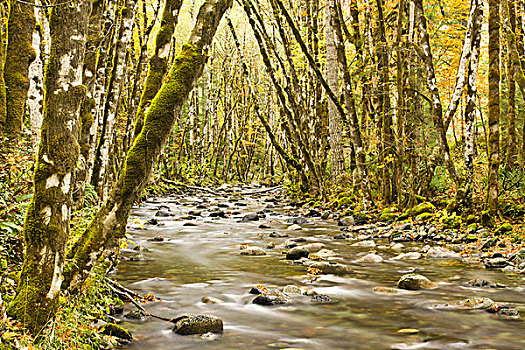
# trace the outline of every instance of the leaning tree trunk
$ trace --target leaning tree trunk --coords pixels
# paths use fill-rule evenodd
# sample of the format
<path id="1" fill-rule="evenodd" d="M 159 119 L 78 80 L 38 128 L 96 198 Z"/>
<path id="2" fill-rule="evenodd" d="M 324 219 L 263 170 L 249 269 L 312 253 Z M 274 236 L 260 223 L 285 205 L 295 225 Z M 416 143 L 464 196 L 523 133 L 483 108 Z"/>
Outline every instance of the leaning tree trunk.
<path id="1" fill-rule="evenodd" d="M 38 335 L 47 322 L 54 317 L 58 307 L 65 253 L 65 246 L 69 236 L 72 183 L 79 152 L 78 136 L 79 132 L 79 110 L 85 95 L 85 88 L 82 84 L 82 67 L 88 19 L 91 9 L 91 0 L 79 0 L 73 4 L 54 7 L 51 12 L 50 27 L 52 44 L 51 53 L 46 70 L 45 83 L 44 117 L 34 177 L 34 194 L 28 209 L 23 230 L 26 247 L 24 261 L 15 299 L 8 308 L 8 314 L 23 323 L 33 335 Z"/>
<path id="2" fill-rule="evenodd" d="M 36 22 L 34 14 L 34 0 L 30 0 L 24 3 L 15 0 L 11 0 L 10 5 L 10 10 L 8 22 L 8 38 L 4 71 L 4 76 L 6 92 L 6 113 L 4 133 L 6 139 L 6 147 L 11 148 L 17 145 L 21 137 L 23 119 L 24 115 L 28 89 L 29 89 L 29 66 L 36 56 L 32 43 L 33 32 Z"/>
<path id="3" fill-rule="evenodd" d="M 148 73 L 140 100 L 136 117 L 134 133 L 134 139 L 138 136 L 142 129 L 146 110 L 162 85 L 162 81 L 168 69 L 168 58 L 171 51 L 172 43 L 172 37 L 178 20 L 178 16 L 183 0 L 166 0 L 161 20 L 161 27 L 156 37 L 154 54 L 149 63 Z"/>
<path id="4" fill-rule="evenodd" d="M 74 290 L 79 288 L 93 267 L 101 257 L 109 255 L 125 235 L 127 222 L 132 205 L 137 199 L 144 188 L 170 133 L 173 126 L 198 78 L 202 75 L 203 69 L 206 62 L 207 52 L 223 14 L 232 4 L 233 0 L 207 0 L 201 8 L 197 17 L 196 23 L 188 42 L 184 46 L 172 65 L 167 79 L 153 100 L 146 114 L 142 130 L 135 140 L 127 155 L 122 174 L 104 204 L 83 234 L 87 238 L 82 240 L 83 244 L 76 244 L 73 248 L 72 254 L 73 258 L 65 276 L 64 285 Z"/>
<path id="5" fill-rule="evenodd" d="M 500 159 L 499 152 L 499 129 L 500 107 L 500 94 L 499 90 L 500 76 L 499 63 L 500 65 L 500 35 L 499 0 L 489 0 L 489 70 L 488 75 L 489 89 L 488 104 L 489 114 L 488 118 L 489 132 L 488 173 L 486 199 L 486 207 L 492 214 L 496 213 L 498 204 L 498 175 Z"/>

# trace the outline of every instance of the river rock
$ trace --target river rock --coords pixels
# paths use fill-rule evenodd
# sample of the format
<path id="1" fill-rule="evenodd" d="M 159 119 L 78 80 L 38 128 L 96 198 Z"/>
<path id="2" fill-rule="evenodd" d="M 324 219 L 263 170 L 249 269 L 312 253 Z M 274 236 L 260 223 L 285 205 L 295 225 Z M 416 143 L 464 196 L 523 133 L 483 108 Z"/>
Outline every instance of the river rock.
<path id="1" fill-rule="evenodd" d="M 147 316 L 145 312 L 141 310 L 133 310 L 135 311 L 131 311 L 124 315 L 125 318 L 134 320 L 138 320 L 143 321 L 147 319 Z"/>
<path id="2" fill-rule="evenodd" d="M 343 233 L 338 234 L 334 236 L 333 235 L 333 239 L 346 239 L 354 237 L 349 233 L 345 232 Z"/>
<path id="3" fill-rule="evenodd" d="M 265 286 L 261 284 L 257 284 L 251 288 L 249 292 L 250 294 L 254 294 L 256 295 L 265 293 L 269 292 L 268 288 Z"/>
<path id="4" fill-rule="evenodd" d="M 409 253 L 404 253 L 400 254 L 393 258 L 391 259 L 394 260 L 414 260 L 419 259 L 421 258 L 421 254 L 418 252 L 407 252 Z"/>
<path id="5" fill-rule="evenodd" d="M 401 277 L 397 284 L 400 289 L 414 290 L 427 289 L 431 289 L 436 288 L 436 285 L 429 280 L 429 279 L 424 276 L 416 274 L 406 274 Z"/>
<path id="6" fill-rule="evenodd" d="M 282 292 L 285 294 L 302 294 L 302 290 L 298 287 L 294 285 L 288 285 L 284 287 Z"/>
<path id="7" fill-rule="evenodd" d="M 318 252 L 310 254 L 309 257 L 310 259 L 315 260 L 321 260 L 337 256 L 337 252 L 336 254 L 334 251 L 326 249 L 322 249 L 318 251 Z"/>
<path id="8" fill-rule="evenodd" d="M 125 329 L 114 323 L 107 323 L 99 327 L 99 332 L 105 335 L 113 336 L 114 337 L 127 341 L 131 341 L 133 340 L 131 332 Z"/>
<path id="9" fill-rule="evenodd" d="M 388 247 L 392 250 L 402 250 L 404 247 L 405 246 L 401 243 L 396 243 Z"/>
<path id="10" fill-rule="evenodd" d="M 158 225 L 159 222 L 154 218 L 152 218 L 148 220 L 143 224 L 148 225 Z"/>
<path id="11" fill-rule="evenodd" d="M 241 222 L 258 221 L 259 219 L 259 215 L 257 214 L 246 214 L 241 220 Z"/>
<path id="12" fill-rule="evenodd" d="M 298 224 L 296 225 L 307 224 L 308 222 L 308 220 L 306 218 L 302 217 L 297 217 L 295 218 L 289 218 L 287 222 L 291 224 Z"/>
<path id="13" fill-rule="evenodd" d="M 176 333 L 185 335 L 190 334 L 201 334 L 205 333 L 210 332 L 214 333 L 223 331 L 223 321 L 218 317 L 211 315 L 191 315 L 189 316 L 185 315 L 170 321 L 175 324 L 173 331 Z"/>
<path id="14" fill-rule="evenodd" d="M 292 299 L 284 294 L 279 292 L 274 292 L 270 293 L 266 293 L 258 295 L 252 302 L 252 303 L 266 306 L 284 304 L 291 302 L 294 299 Z"/>
<path id="15" fill-rule="evenodd" d="M 209 215 L 209 217 L 217 217 L 224 218 L 226 215 L 224 211 L 217 211 L 215 212 L 211 212 Z"/>
<path id="16" fill-rule="evenodd" d="M 285 233 L 276 232 L 272 232 L 269 236 L 269 237 L 274 238 L 280 238 L 289 237 L 289 235 Z"/>
<path id="17" fill-rule="evenodd" d="M 355 224 L 355 220 L 353 216 L 346 216 L 348 217 L 344 217 L 339 220 L 338 221 L 338 226 L 351 226 Z"/>
<path id="18" fill-rule="evenodd" d="M 324 274 L 349 274 L 354 272 L 349 266 L 338 263 L 335 263 L 323 261 L 307 261 L 302 265 L 312 268 L 318 269 Z"/>
<path id="19" fill-rule="evenodd" d="M 213 297 L 206 296 L 202 298 L 201 301 L 206 304 L 220 304 L 224 303 L 224 301 L 220 299 Z"/>
<path id="20" fill-rule="evenodd" d="M 485 267 L 488 269 L 501 269 L 506 267 L 509 263 L 506 258 L 501 257 L 497 257 L 495 258 L 489 259 L 489 260 L 485 262 Z"/>
<path id="21" fill-rule="evenodd" d="M 468 282 L 467 283 L 468 286 L 477 287 L 481 287 L 500 288 L 506 288 L 506 286 L 502 284 L 496 282 L 492 282 L 487 280 L 481 279 L 476 278 L 476 279 L 471 280 Z"/>
<path id="22" fill-rule="evenodd" d="M 355 261 L 355 262 L 360 263 L 378 263 L 383 261 L 383 258 L 379 255 L 376 253 L 370 253 L 356 260 Z"/>
<path id="23" fill-rule="evenodd" d="M 497 314 L 500 318 L 508 320 L 519 320 L 522 318 L 521 317 L 517 309 L 516 309 L 509 304 L 505 303 L 495 303 L 490 307 L 489 308 L 485 310 L 490 313 Z"/>
<path id="24" fill-rule="evenodd" d="M 240 255 L 255 256 L 260 256 L 265 255 L 267 254 L 265 250 L 259 247 L 249 247 L 241 251 Z"/>
<path id="25" fill-rule="evenodd" d="M 411 292 L 390 287 L 386 287 L 378 286 L 379 287 L 374 287 L 372 291 L 377 294 L 403 294 L 414 293 L 416 292 Z"/>
<path id="26" fill-rule="evenodd" d="M 470 298 L 462 300 L 459 301 L 452 304 L 452 305 L 457 307 L 461 309 L 469 309 L 473 310 L 486 309 L 491 308 L 494 303 L 494 301 L 488 298 L 483 298 L 473 297 L 475 298 Z"/>
<path id="27" fill-rule="evenodd" d="M 148 239 L 148 241 L 155 242 L 161 242 L 165 240 L 162 236 L 158 236 Z"/>
<path id="28" fill-rule="evenodd" d="M 307 258 L 309 255 L 309 251 L 303 246 L 299 246 L 291 249 L 286 253 L 286 259 L 289 260 L 298 260 L 302 258 Z"/>
<path id="29" fill-rule="evenodd" d="M 372 240 L 365 240 L 363 241 L 357 242 L 351 245 L 351 246 L 358 247 L 375 247 L 376 245 L 374 241 Z"/>
<path id="30" fill-rule="evenodd" d="M 163 210 L 160 210 L 156 212 L 155 216 L 158 217 L 168 217 L 173 216 L 173 214 Z"/>
<path id="31" fill-rule="evenodd" d="M 443 247 L 431 247 L 427 245 L 427 246 L 423 247 L 422 252 L 425 253 L 427 258 L 448 259 L 455 259 L 460 258 L 460 254 L 459 254 L 448 249 Z"/>
<path id="32" fill-rule="evenodd" d="M 294 224 L 290 226 L 287 229 L 287 230 L 292 231 L 302 230 L 302 227 L 297 224 Z"/>
<path id="33" fill-rule="evenodd" d="M 325 294 L 315 294 L 317 295 L 313 295 L 310 301 L 313 303 L 331 303 L 332 301 L 331 297 Z"/>

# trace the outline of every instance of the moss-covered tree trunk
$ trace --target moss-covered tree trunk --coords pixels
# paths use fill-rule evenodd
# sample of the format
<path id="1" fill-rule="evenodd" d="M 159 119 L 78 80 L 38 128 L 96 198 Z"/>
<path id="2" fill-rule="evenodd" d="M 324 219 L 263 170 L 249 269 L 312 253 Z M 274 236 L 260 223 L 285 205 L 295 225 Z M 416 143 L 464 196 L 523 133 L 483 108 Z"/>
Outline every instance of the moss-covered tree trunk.
<path id="1" fill-rule="evenodd" d="M 488 161 L 489 159 L 486 199 L 486 207 L 492 214 L 496 213 L 498 205 L 498 175 L 500 160 L 499 140 L 500 94 L 499 88 L 500 80 L 500 19 L 499 10 L 500 4 L 499 0 L 489 0 L 489 62 L 488 81 L 489 85 L 488 106 L 489 111 L 488 122 L 489 135 L 488 148 Z"/>
<path id="2" fill-rule="evenodd" d="M 4 70 L 6 54 L 6 50 L 7 30 L 6 20 L 8 15 L 7 6 L 0 6 L 0 69 L 0 156 L 3 151 L 2 142 L 3 144 L 3 135 L 5 131 L 6 115 L 6 93 L 4 75 Z"/>
<path id="3" fill-rule="evenodd" d="M 201 76 L 206 62 L 207 52 L 223 14 L 232 4 L 232 0 L 207 0 L 201 8 L 197 17 L 195 26 L 188 41 L 184 46 L 172 65 L 167 79 L 153 100 L 146 113 L 142 130 L 135 140 L 127 155 L 122 175 L 113 188 L 110 195 L 84 233 L 80 243 L 75 245 L 71 253 L 72 258 L 65 275 L 65 285 L 74 290 L 80 287 L 92 268 L 102 256 L 106 256 L 111 253 L 125 235 L 126 227 L 132 204 L 136 201 L 144 188 L 155 164 L 170 134 L 171 129 L 197 79 Z"/>
<path id="4" fill-rule="evenodd" d="M 97 193 L 101 198 L 105 199 L 108 194 L 108 189 L 111 185 L 106 186 L 108 178 L 110 164 L 111 150 L 115 142 L 117 120 L 119 108 L 125 76 L 125 72 L 127 61 L 127 53 L 132 37 L 132 28 L 134 20 L 136 0 L 125 0 L 120 10 L 118 32 L 117 32 L 115 49 L 111 64 L 112 68 L 109 77 L 109 82 L 107 85 L 107 92 L 103 109 L 103 123 L 100 136 L 97 147 L 91 180 L 91 184 L 94 186 Z"/>
<path id="5" fill-rule="evenodd" d="M 8 34 L 4 74 L 6 93 L 6 113 L 4 137 L 6 138 L 6 147 L 11 148 L 17 145 L 21 137 L 23 119 L 29 86 L 29 66 L 36 56 L 32 43 L 33 32 L 36 22 L 34 14 L 34 0 L 30 0 L 25 3 L 15 0 L 11 0 L 8 23 Z"/>
<path id="6" fill-rule="evenodd" d="M 507 41 L 507 45 L 509 54 L 507 60 L 508 101 L 507 108 L 507 134 L 505 142 L 505 169 L 509 171 L 513 169 L 517 160 L 516 133 L 516 81 L 515 76 L 519 76 L 521 69 L 520 65 L 514 65 L 513 56 L 517 56 L 515 39 L 516 27 L 516 8 L 514 0 L 504 0 L 502 4 L 503 20 Z"/>
<path id="7" fill-rule="evenodd" d="M 23 266 L 17 289 L 17 295 L 8 308 L 8 314 L 23 323 L 33 335 L 37 335 L 51 318 L 55 315 L 59 302 L 59 297 L 62 280 L 62 270 L 65 259 L 65 246 L 69 236 L 69 227 L 72 185 L 79 151 L 78 139 L 79 133 L 79 113 L 81 104 L 85 96 L 85 88 L 82 84 L 82 66 L 87 30 L 87 24 L 91 7 L 91 0 L 80 0 L 65 6 L 54 7 L 51 12 L 50 27 L 52 44 L 50 57 L 46 67 L 44 113 L 42 130 L 34 176 L 34 195 L 28 208 L 23 230 L 25 241 L 25 252 Z"/>
<path id="8" fill-rule="evenodd" d="M 161 26 L 156 36 L 154 54 L 151 58 L 148 65 L 148 74 L 144 86 L 138 107 L 136 118 L 134 133 L 134 139 L 138 136 L 142 130 L 145 112 L 162 85 L 162 81 L 168 69 L 168 58 L 171 51 L 174 30 L 178 20 L 178 15 L 183 2 L 182 0 L 166 0 L 161 19 Z"/>

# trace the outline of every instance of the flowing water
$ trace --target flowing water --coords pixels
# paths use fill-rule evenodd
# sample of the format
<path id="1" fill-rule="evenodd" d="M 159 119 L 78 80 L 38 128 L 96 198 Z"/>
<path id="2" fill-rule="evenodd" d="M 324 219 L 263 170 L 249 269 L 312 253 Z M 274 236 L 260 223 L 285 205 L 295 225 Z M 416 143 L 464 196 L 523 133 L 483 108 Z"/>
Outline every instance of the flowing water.
<path id="1" fill-rule="evenodd" d="M 127 287 L 141 293 L 151 293 L 163 300 L 148 303 L 145 307 L 153 314 L 170 318 L 185 314 L 211 314 L 223 318 L 225 331 L 214 340 L 205 340 L 198 335 L 182 336 L 172 332 L 172 324 L 153 318 L 142 321 L 124 320 L 122 325 L 133 333 L 135 340 L 122 348 L 129 349 L 354 349 L 525 349 L 525 322 L 505 320 L 481 310 L 457 310 L 445 307 L 447 303 L 467 298 L 487 297 L 497 302 L 510 302 L 522 312 L 525 304 L 525 279 L 523 275 L 505 274 L 458 261 L 424 259 L 405 261 L 389 260 L 400 252 L 374 248 L 351 247 L 353 241 L 332 239 L 341 230 L 333 221 L 310 218 L 301 231 L 286 231 L 288 224 L 270 223 L 274 218 L 285 222 L 290 218 L 283 204 L 269 202 L 273 197 L 269 194 L 245 195 L 238 199 L 201 193 L 197 196 L 176 196 L 149 200 L 134 209 L 128 232 L 131 236 L 128 250 L 124 250 L 124 258 L 137 255 L 130 249 L 137 245 L 147 248 L 144 261 L 122 260 L 114 278 Z M 279 232 L 325 244 L 342 258 L 338 261 L 352 267 L 355 273 L 344 275 L 322 275 L 316 280 L 306 277 L 306 267 L 291 264 L 280 249 L 267 249 L 266 256 L 240 256 L 239 244 L 264 247 L 272 241 L 276 246 L 289 238 L 269 238 L 270 232 Z M 330 295 L 334 303 L 315 304 L 299 297 L 294 303 L 278 306 L 263 306 L 251 304 L 255 296 L 248 293 L 252 285 L 261 283 L 272 289 L 291 284 L 308 287 L 319 293 Z M 435 289 L 399 294 L 378 294 L 372 291 L 377 286 L 394 287 L 402 274 L 414 266 L 439 286 Z M 505 284 L 508 288 L 475 288 L 466 286 L 466 282 L 475 277 Z M 372 249 L 376 249 L 385 260 L 381 263 L 358 264 L 353 261 Z M 243 215 L 260 211 L 269 206 L 275 208 L 261 221 L 239 222 Z M 209 213 L 218 210 L 218 204 L 228 204 L 220 210 L 235 213 L 223 218 L 210 218 Z M 138 225 L 153 217 L 165 225 L 138 229 Z M 200 300 L 206 296 L 225 300 L 220 304 L 205 304 Z M 202 211 L 202 216 L 191 220 L 180 219 L 192 211 Z M 422 244 L 404 243 L 404 252 L 420 249 Z M 167 210 L 175 216 L 163 218 L 155 217 L 157 210 Z M 417 334 L 402 334 L 397 331 L 408 328 L 420 330 Z M 159 235 L 165 238 L 161 243 L 148 240 Z M 257 228 L 262 223 L 270 224 L 271 229 Z M 388 245 L 389 241 L 378 239 L 377 245 Z M 183 226 L 190 221 L 197 226 Z M 207 209 L 196 209 L 200 205 L 205 205 Z M 133 310 L 132 304 L 126 311 Z"/>

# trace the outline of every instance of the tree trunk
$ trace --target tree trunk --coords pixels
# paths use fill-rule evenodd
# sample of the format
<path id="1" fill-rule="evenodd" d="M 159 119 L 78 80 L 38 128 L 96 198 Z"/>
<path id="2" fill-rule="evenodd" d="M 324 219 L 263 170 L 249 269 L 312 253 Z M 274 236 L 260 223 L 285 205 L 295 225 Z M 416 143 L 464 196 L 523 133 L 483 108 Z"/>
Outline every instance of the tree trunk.
<path id="1" fill-rule="evenodd" d="M 489 159 L 486 200 L 486 208 L 493 214 L 497 213 L 498 201 L 498 176 L 500 160 L 499 149 L 499 140 L 500 94 L 499 88 L 500 80 L 500 72 L 499 68 L 500 60 L 500 29 L 499 0 L 488 0 L 489 8 L 489 64 L 488 81 L 489 85 L 488 108 L 489 109 L 488 116 L 489 137 L 488 146 L 488 161 Z"/>
<path id="2" fill-rule="evenodd" d="M 206 60 L 207 52 L 223 14 L 232 4 L 232 0 L 207 0 L 201 8 L 189 40 L 175 60 L 171 68 L 168 78 L 152 101 L 144 120 L 144 126 L 127 155 L 124 166 L 123 173 L 113 188 L 110 195 L 84 233 L 80 243 L 73 246 L 71 255 L 73 259 L 66 272 L 64 285 L 74 290 L 80 287 L 92 268 L 102 256 L 108 256 L 125 235 L 126 227 L 132 204 L 136 201 L 145 186 L 154 166 L 169 135 L 177 116 L 181 113 L 182 107 L 197 80 L 201 76 Z"/>
<path id="3" fill-rule="evenodd" d="M 16 146 L 20 140 L 27 96 L 29 85 L 29 66 L 36 56 L 35 52 L 32 46 L 32 38 L 36 22 L 34 14 L 34 0 L 30 0 L 24 3 L 15 0 L 11 0 L 8 24 L 8 34 L 6 56 L 4 71 L 4 76 L 6 92 L 6 113 L 4 137 L 6 138 L 6 146 L 9 148 Z"/>
<path id="4" fill-rule="evenodd" d="M 472 0 L 472 6 L 474 11 L 472 35 L 473 35 L 472 41 L 471 58 L 468 69 L 467 84 L 467 102 L 465 110 L 465 149 L 464 154 L 466 174 L 463 193 L 464 197 L 462 205 L 467 209 L 471 209 L 472 203 L 474 168 L 475 145 L 476 133 L 475 127 L 476 115 L 477 79 L 480 52 L 481 38 L 481 30 L 483 18 L 483 5 L 482 0 Z"/>
<path id="5" fill-rule="evenodd" d="M 49 319 L 53 318 L 58 308 L 66 243 L 69 237 L 72 184 L 79 151 L 78 137 L 79 133 L 79 112 L 86 90 L 82 83 L 82 67 L 88 19 L 91 9 L 91 1 L 80 0 L 71 5 L 53 7 L 50 20 L 50 28 L 52 44 L 51 53 L 46 70 L 45 85 L 44 117 L 34 177 L 34 194 L 28 208 L 23 230 L 26 248 L 22 270 L 15 299 L 9 306 L 8 314 L 23 323 L 34 336 L 38 335 Z"/>
<path id="6" fill-rule="evenodd" d="M 507 34 L 507 43 L 509 55 L 507 62 L 508 97 L 507 122 L 507 134 L 505 152 L 505 169 L 509 171 L 513 169 L 517 160 L 516 139 L 516 128 L 515 124 L 516 110 L 516 86 L 515 77 L 517 74 L 514 64 L 513 65 L 512 53 L 515 49 L 516 43 L 512 41 L 515 40 L 515 34 L 513 39 Z M 505 30 L 507 32 L 516 33 L 516 19 L 515 0 L 504 0 L 502 4 L 503 18 Z M 522 67 L 515 67 L 520 69 Z"/>
<path id="7" fill-rule="evenodd" d="M 329 100 L 328 103 L 330 154 L 332 167 L 332 177 L 336 183 L 337 177 L 343 174 L 345 169 L 345 164 L 343 150 L 343 127 L 340 113 L 333 101 Z M 337 12 L 331 9 L 337 5 L 335 0 L 329 0 L 325 12 L 325 26 L 326 48 L 326 64 L 325 68 L 327 81 L 334 93 L 339 92 L 339 72 L 337 60 L 337 53 L 335 41 L 336 39 L 332 23 L 336 20 L 331 16 Z"/>

